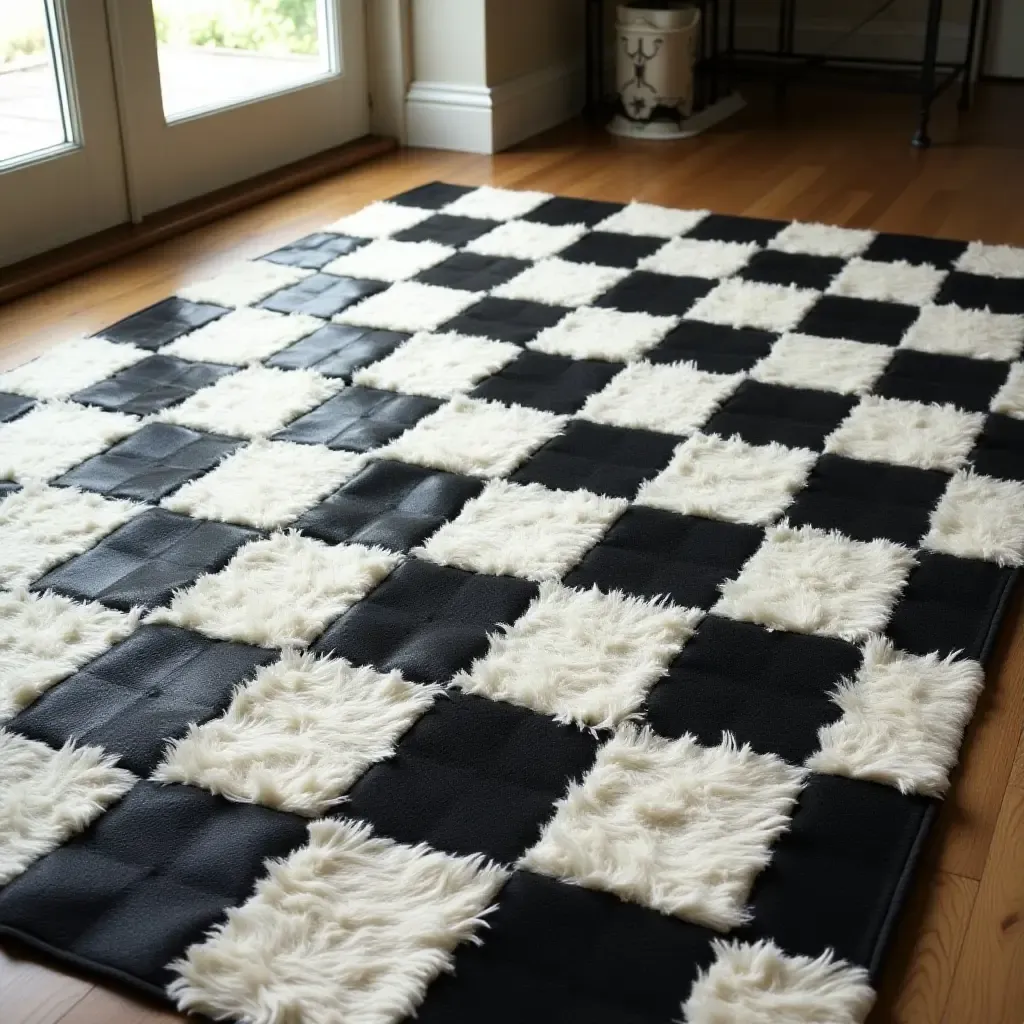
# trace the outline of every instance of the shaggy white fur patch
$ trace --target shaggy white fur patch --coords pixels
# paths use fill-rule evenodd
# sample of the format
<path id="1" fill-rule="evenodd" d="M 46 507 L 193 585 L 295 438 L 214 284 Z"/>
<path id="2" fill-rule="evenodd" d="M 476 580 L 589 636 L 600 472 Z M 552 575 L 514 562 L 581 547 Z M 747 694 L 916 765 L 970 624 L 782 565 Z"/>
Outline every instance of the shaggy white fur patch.
<path id="1" fill-rule="evenodd" d="M 475 941 L 507 872 L 478 857 L 456 857 L 375 837 L 367 825 L 324 819 L 309 825 L 309 843 L 283 860 L 268 861 L 267 876 L 258 882 L 253 896 L 240 907 L 227 910 L 227 921 L 216 926 L 171 967 L 179 976 L 167 988 L 179 1009 L 222 1019 L 301 1024 L 391 1024 L 415 1014 L 433 978 L 453 968 L 453 952 L 460 943 Z"/>
<path id="2" fill-rule="evenodd" d="M 50 349 L 29 362 L 0 374 L 0 391 L 42 399 L 64 399 L 149 356 L 151 353 L 126 343 L 114 343 L 100 337 L 89 337 L 76 339 Z"/>
<path id="3" fill-rule="evenodd" d="M 519 355 L 521 350 L 516 344 L 449 332 L 442 334 L 421 333 L 411 338 L 381 360 L 356 372 L 352 379 L 354 384 L 374 388 L 447 399 L 470 389 L 480 380 L 496 372 Z"/>
<path id="4" fill-rule="evenodd" d="M 523 216 L 551 198 L 551 194 L 539 191 L 502 189 L 488 186 L 483 186 L 461 196 L 445 207 L 443 213 L 450 215 L 470 217 L 480 219 L 504 221 Z"/>
<path id="5" fill-rule="evenodd" d="M 675 237 L 656 252 L 640 260 L 637 265 L 637 269 L 670 275 L 709 278 L 728 277 L 744 267 L 761 247 L 755 243 L 742 243 Z"/>
<path id="6" fill-rule="evenodd" d="M 923 542 L 924 547 L 954 555 L 993 561 L 1001 565 L 1017 566 L 1024 563 L 1024 484 L 1016 481 L 996 479 L 968 471 L 959 472 L 951 479 L 943 496 L 931 515 L 930 530 Z"/>
<path id="7" fill-rule="evenodd" d="M 970 719 L 984 682 L 982 668 L 977 662 L 936 655 L 917 656 L 897 650 L 887 638 L 872 637 L 865 646 L 862 665 L 854 679 L 841 681 L 833 698 L 844 714 L 838 721 L 818 730 L 820 749 L 805 762 L 812 771 L 870 780 L 894 786 L 903 792 L 939 797 L 949 788 L 948 774 L 955 764 L 964 729 Z"/>
<path id="8" fill-rule="evenodd" d="M 973 241 L 958 259 L 955 265 L 956 269 L 964 272 L 1000 278 L 1024 278 L 1024 249 L 1007 245 L 991 245 Z"/>
<path id="9" fill-rule="evenodd" d="M 835 957 L 829 949 L 816 958 L 787 955 L 771 941 L 765 940 L 753 944 L 715 940 L 713 944 L 716 958 L 713 964 L 699 975 L 683 1008 L 685 1024 L 863 1024 L 876 998 L 867 971 Z"/>
<path id="10" fill-rule="evenodd" d="M 855 541 L 840 534 L 806 526 L 795 529 L 785 524 L 767 529 L 765 541 L 744 566 L 738 577 L 721 584 L 722 597 L 711 611 L 721 615 L 799 633 L 836 636 L 856 643 L 884 630 L 894 603 L 915 563 L 913 551 L 887 540 Z"/>
<path id="11" fill-rule="evenodd" d="M 792 330 L 817 300 L 820 293 L 810 289 L 731 278 L 723 281 L 695 303 L 685 315 L 686 318 L 735 327 L 751 327 L 779 333 Z"/>
<path id="12" fill-rule="evenodd" d="M 295 418 L 321 404 L 342 388 L 343 381 L 326 377 L 312 370 L 283 370 L 260 366 L 251 366 L 237 373 L 222 377 L 213 384 L 196 392 L 182 403 L 164 410 L 158 418 L 163 421 L 230 436 L 253 438 L 275 432 Z"/>
<path id="13" fill-rule="evenodd" d="M 1024 419 L 1024 363 L 1014 363 L 1010 368 L 1009 373 L 1003 385 L 993 398 L 990 407 L 991 411 L 1004 414 L 1017 419 Z"/>
<path id="14" fill-rule="evenodd" d="M 569 356 L 576 359 L 600 359 L 610 361 L 630 361 L 639 358 L 657 344 L 678 322 L 678 317 L 658 316 L 640 312 L 622 312 L 617 310 L 586 306 L 573 310 L 556 324 L 540 332 L 535 339 L 527 344 L 528 348 L 549 354 Z"/>
<path id="15" fill-rule="evenodd" d="M 434 241 L 402 242 L 389 239 L 378 239 L 369 244 L 337 258 L 321 269 L 323 273 L 392 282 L 407 279 L 443 261 L 455 253 L 456 249 Z"/>
<path id="16" fill-rule="evenodd" d="M 867 461 L 875 461 L 921 468 L 954 471 L 963 463 L 984 423 L 984 414 L 966 412 L 950 404 L 927 404 L 867 394 L 826 440 L 825 451 Z"/>
<path id="17" fill-rule="evenodd" d="M 542 444 L 562 431 L 568 418 L 532 408 L 458 396 L 439 409 L 425 417 L 389 445 L 376 451 L 375 456 L 483 478 L 507 475 Z"/>
<path id="18" fill-rule="evenodd" d="M 92 602 L 80 603 L 52 593 L 36 594 L 20 589 L 12 593 L 0 591 L 0 722 L 4 722 L 26 707 L 52 686 L 132 633 L 139 623 L 140 611 L 123 613 Z"/>
<path id="19" fill-rule="evenodd" d="M 326 625 L 371 590 L 402 561 L 402 557 L 378 547 L 345 544 L 329 546 L 320 541 L 290 532 L 245 544 L 221 572 L 201 576 L 191 587 L 176 592 L 169 607 L 154 610 L 145 621 L 194 629 L 216 639 L 232 640 L 264 647 L 305 646 L 323 631 Z"/>
<path id="20" fill-rule="evenodd" d="M 166 508 L 198 518 L 216 520 L 267 529 L 287 524 L 356 473 L 366 461 L 364 455 L 331 450 L 324 446 L 259 439 L 225 458 L 213 471 L 187 483 L 161 503 Z"/>
<path id="21" fill-rule="evenodd" d="M 535 871 L 613 893 L 627 900 L 721 931 L 741 925 L 749 918 L 745 905 L 755 878 L 770 860 L 771 844 L 789 827 L 791 809 L 800 793 L 805 773 L 771 754 L 756 754 L 746 745 L 739 747 L 728 733 L 716 747 L 701 747 L 689 733 L 672 741 L 627 724 L 599 751 L 593 769 L 579 782 L 573 782 L 536 845 L 523 856 L 522 865 Z"/>
<path id="22" fill-rule="evenodd" d="M 554 257 L 537 262 L 506 283 L 494 289 L 491 294 L 501 298 L 539 302 L 552 305 L 573 307 L 592 302 L 619 281 L 626 277 L 631 272 L 626 269 L 567 261 Z"/>
<path id="23" fill-rule="evenodd" d="M 464 247 L 466 251 L 487 255 L 528 260 L 539 260 L 553 255 L 580 239 L 587 231 L 586 225 L 580 224 L 552 225 L 536 222 L 511 220 L 501 224 L 470 242 Z"/>
<path id="24" fill-rule="evenodd" d="M 850 260 L 833 280 L 827 290 L 828 294 L 871 300 L 901 303 L 911 305 L 923 305 L 932 301 L 949 272 L 927 264 L 911 264 L 905 261 L 882 262 L 856 258 Z"/>
<path id="25" fill-rule="evenodd" d="M 851 229 L 817 223 L 793 222 L 786 227 L 769 243 L 769 247 L 784 252 L 822 256 L 855 257 L 864 251 L 877 235 L 875 231 Z"/>
<path id="26" fill-rule="evenodd" d="M 196 303 L 206 303 L 228 307 L 242 307 L 258 302 L 277 291 L 293 284 L 314 273 L 312 269 L 283 265 L 267 261 L 256 260 L 237 264 L 214 276 L 177 290 L 177 296 Z"/>
<path id="27" fill-rule="evenodd" d="M 111 499 L 72 488 L 54 488 L 34 483 L 0 501 L 0 584 L 9 587 L 27 586 L 52 567 L 92 547 L 96 542 L 143 510 L 146 506 L 128 501 Z"/>
<path id="28" fill-rule="evenodd" d="M 54 401 L 37 405 L 22 417 L 0 426 L 0 479 L 22 482 L 51 480 L 86 459 L 102 451 L 138 430 L 142 423 L 137 417 L 62 401 Z"/>
<path id="29" fill-rule="evenodd" d="M 1011 360 L 1018 357 L 1024 344 L 1024 315 L 991 313 L 986 310 L 968 310 L 949 304 L 937 306 L 932 305 L 923 307 L 918 319 L 910 326 L 900 343 L 901 347 L 927 352 L 965 356 L 982 359 Z"/>
<path id="30" fill-rule="evenodd" d="M 403 332 L 433 331 L 483 297 L 484 293 L 465 291 L 410 281 L 396 283 L 385 291 L 373 295 L 349 307 L 333 318 L 335 322 Z"/>
<path id="31" fill-rule="evenodd" d="M 126 793 L 138 781 L 131 773 L 116 766 L 116 756 L 106 754 L 100 747 L 75 747 L 69 743 L 59 750 L 0 729 L 0 885 L 4 885 L 22 873 L 34 862 L 83 830 L 108 807 Z"/>
<path id="32" fill-rule="evenodd" d="M 743 380 L 744 374 L 723 375 L 700 370 L 693 363 L 653 364 L 641 361 L 629 365 L 611 380 L 605 388 L 588 399 L 578 416 L 595 422 L 686 435 L 699 428 Z"/>
<path id="33" fill-rule="evenodd" d="M 682 210 L 635 201 L 596 225 L 594 230 L 632 235 L 669 238 L 689 231 L 708 215 L 708 210 Z"/>
<path id="34" fill-rule="evenodd" d="M 699 609 L 685 609 L 616 592 L 602 594 L 596 587 L 584 592 L 547 581 L 530 607 L 512 626 L 504 625 L 492 636 L 489 652 L 453 678 L 452 684 L 468 692 L 526 707 L 561 720 L 595 728 L 611 728 L 636 712 L 651 685 L 665 673 L 668 665 L 691 636 L 703 615 Z"/>
<path id="35" fill-rule="evenodd" d="M 238 309 L 175 340 L 161 349 L 161 354 L 175 356 L 185 359 L 235 365 L 245 365 L 258 362 L 322 327 L 325 323 L 318 318 L 301 314 L 286 315 L 268 310 L 253 308 Z"/>
<path id="36" fill-rule="evenodd" d="M 802 388 L 820 389 L 845 394 L 862 394 L 867 392 L 889 363 L 894 353 L 893 347 L 839 339 L 830 339 L 794 333 L 785 335 L 776 342 L 769 353 L 752 368 L 750 377 L 763 382 Z"/>
<path id="37" fill-rule="evenodd" d="M 251 802 L 310 816 L 322 814 L 338 802 L 369 765 L 393 755 L 397 739 L 430 707 L 441 688 L 407 683 L 398 672 L 382 674 L 369 667 L 355 667 L 343 660 L 319 659 L 309 654 L 286 650 L 278 662 L 260 668 L 252 681 L 237 688 L 224 715 L 200 725 L 192 724 L 186 735 L 170 743 L 164 760 L 151 777 L 157 781 L 199 786 L 236 801 Z"/>
<path id="38" fill-rule="evenodd" d="M 680 513 L 740 523 L 765 524 L 777 518 L 803 486 L 818 456 L 808 449 L 792 449 L 775 442 L 762 446 L 751 445 L 737 436 L 726 439 L 719 436 L 696 434 L 678 447 L 667 467 L 659 475 L 641 485 L 635 503 Z"/>
<path id="39" fill-rule="evenodd" d="M 366 238 L 385 238 L 414 226 L 435 215 L 436 211 L 397 204 L 385 201 L 376 201 L 351 214 L 343 217 L 325 226 L 324 231 Z"/>
<path id="40" fill-rule="evenodd" d="M 513 575 L 533 580 L 557 579 L 578 562 L 589 549 L 600 540 L 610 523 L 625 511 L 628 501 L 594 494 L 584 490 L 552 491 L 537 483 L 521 485 L 495 479 L 475 498 L 469 500 L 456 518 L 444 524 L 415 554 L 435 562 L 494 575 Z"/>

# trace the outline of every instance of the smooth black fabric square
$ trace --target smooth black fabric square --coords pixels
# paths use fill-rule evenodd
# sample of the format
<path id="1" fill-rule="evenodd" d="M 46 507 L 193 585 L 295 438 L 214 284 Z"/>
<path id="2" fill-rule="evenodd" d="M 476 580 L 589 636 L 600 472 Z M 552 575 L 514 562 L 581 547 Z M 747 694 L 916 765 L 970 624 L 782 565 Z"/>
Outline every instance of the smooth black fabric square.
<path id="1" fill-rule="evenodd" d="M 656 683 L 648 695 L 645 718 L 658 733 L 674 739 L 691 732 L 705 746 L 720 744 L 725 730 L 760 753 L 773 753 L 798 766 L 818 748 L 817 729 L 838 719 L 842 712 L 829 698 L 838 681 L 855 673 L 862 659 L 857 647 L 838 639 L 766 629 L 760 625 L 709 615 L 669 668 L 668 676 Z"/>
<path id="2" fill-rule="evenodd" d="M 987 411 L 992 398 L 1006 380 L 1010 365 L 1003 362 L 899 349 L 873 388 L 874 393 L 887 397 L 927 403 L 949 403 L 970 411 Z"/>
<path id="3" fill-rule="evenodd" d="M 166 986 L 175 976 L 167 967 L 223 917 L 224 910 L 246 901 L 256 881 L 265 874 L 265 859 L 285 856 L 307 840 L 306 819 L 255 805 L 232 802 L 194 787 L 158 785 L 142 781 L 82 833 L 35 864 L 0 892 L 0 925 L 16 929 L 41 942 L 137 979 L 163 999 Z"/>
<path id="4" fill-rule="evenodd" d="M 270 357 L 266 362 L 269 366 L 285 369 L 309 368 L 328 376 L 347 377 L 356 370 L 384 358 L 412 335 L 405 333 L 333 324 L 328 324 Z"/>
<path id="5" fill-rule="evenodd" d="M 624 208 L 624 204 L 569 197 L 556 196 L 546 201 L 519 219 L 554 225 L 585 224 L 590 228 Z"/>
<path id="6" fill-rule="evenodd" d="M 683 320 L 664 337 L 661 342 L 646 354 L 646 360 L 654 363 L 693 362 L 698 368 L 709 372 L 732 373 L 745 371 L 769 353 L 778 336 L 772 333 L 750 328 L 739 329 L 693 320 Z"/>
<path id="7" fill-rule="evenodd" d="M 969 461 L 979 473 L 998 478 L 1024 481 L 1024 420 L 998 414 L 989 414 L 982 432 L 977 439 Z"/>
<path id="8" fill-rule="evenodd" d="M 181 402 L 199 390 L 236 371 L 237 367 L 185 360 L 170 356 L 155 354 L 124 370 L 73 395 L 73 400 L 85 404 L 96 405 L 108 410 L 143 416 L 149 415 Z"/>
<path id="9" fill-rule="evenodd" d="M 922 551 L 917 556 L 918 565 L 911 571 L 885 631 L 898 647 L 911 653 L 923 655 L 936 651 L 944 656 L 961 651 L 965 657 L 980 659 L 986 651 L 994 618 L 1006 593 L 1014 578 L 1014 569 L 985 561 L 957 557 L 941 553 Z"/>
<path id="10" fill-rule="evenodd" d="M 821 457 L 813 469 L 804 488 L 786 511 L 789 521 L 796 526 L 807 524 L 828 530 L 835 529 L 856 540 L 869 541 L 876 538 L 884 538 L 915 548 L 928 529 L 930 515 L 944 492 L 950 478 L 946 472 L 862 461 L 826 454 Z"/>
<path id="11" fill-rule="evenodd" d="M 510 258 L 484 255 L 467 252 L 459 252 L 416 276 L 415 280 L 425 284 L 462 290 L 484 292 L 507 282 L 531 265 L 526 261 Z"/>
<path id="12" fill-rule="evenodd" d="M 666 243 L 664 239 L 608 232 L 592 231 L 559 253 L 559 258 L 574 262 L 624 268 L 634 268 L 641 259 L 654 253 Z"/>
<path id="13" fill-rule="evenodd" d="M 372 450 L 387 444 L 443 403 L 437 399 L 353 386 L 345 389 L 320 406 L 296 420 L 275 435 L 275 439 L 314 444 L 324 444 L 331 448 L 363 452 Z"/>
<path id="14" fill-rule="evenodd" d="M 385 290 L 390 284 L 379 281 L 337 276 L 324 273 L 317 273 L 276 292 L 259 303 L 260 307 L 282 313 L 299 313 L 325 318 L 329 318 L 361 300 Z"/>
<path id="15" fill-rule="evenodd" d="M 617 309 L 626 312 L 643 312 L 655 315 L 684 315 L 696 301 L 705 295 L 716 285 L 716 281 L 702 278 L 668 275 L 643 271 L 635 271 L 607 291 L 594 304 L 598 306 Z"/>
<path id="16" fill-rule="evenodd" d="M 52 590 L 83 600 L 95 600 L 124 611 L 136 605 L 156 607 L 169 601 L 173 591 L 192 583 L 200 574 L 220 571 L 241 545 L 260 536 L 255 531 L 236 525 L 192 518 L 155 507 L 144 512 L 99 541 L 95 546 L 50 571 L 33 585 L 36 591 Z"/>
<path id="17" fill-rule="evenodd" d="M 935 300 L 938 305 L 952 303 L 962 308 L 987 310 L 994 313 L 1015 314 L 1024 314 L 1024 280 L 1017 278 L 1000 278 L 953 271 L 943 283 Z"/>
<path id="18" fill-rule="evenodd" d="M 501 623 L 514 623 L 538 592 L 535 584 L 510 576 L 489 576 L 410 558 L 371 593 L 338 619 L 312 647 L 316 652 L 340 656 L 356 664 L 370 664 L 382 671 L 399 670 L 409 680 L 424 682 L 446 681 L 488 650 L 488 635 Z"/>
<path id="19" fill-rule="evenodd" d="M 893 787 L 837 776 L 811 775 L 792 815 L 791 827 L 775 844 L 771 862 L 755 882 L 750 903 L 754 918 L 744 934 L 745 939 L 769 937 L 789 953 L 816 957 L 831 946 L 837 957 L 866 967 L 871 963 L 875 948 L 931 801 L 925 798 L 903 794 Z"/>
<path id="20" fill-rule="evenodd" d="M 55 481 L 57 485 L 73 486 L 115 497 L 155 502 L 187 482 L 211 469 L 240 446 L 240 440 L 207 434 L 173 424 L 151 423 L 110 449 L 83 462 Z"/>
<path id="21" fill-rule="evenodd" d="M 571 311 L 567 308 L 520 300 L 509 300 L 489 296 L 465 310 L 458 316 L 445 323 L 439 331 L 452 331 L 471 336 L 483 336 L 496 340 L 523 344 L 534 339 L 541 331 L 556 324 Z"/>
<path id="22" fill-rule="evenodd" d="M 683 439 L 674 436 L 651 431 L 619 427 L 574 420 L 569 423 L 563 433 L 545 443 L 509 478 L 518 483 L 538 483 L 554 490 L 585 490 L 614 497 L 633 498 L 642 483 L 656 475 L 668 464 L 675 446 Z"/>
<path id="23" fill-rule="evenodd" d="M 564 580 L 565 585 L 583 589 L 596 585 L 604 592 L 616 590 L 650 599 L 663 596 L 680 606 L 709 608 L 719 597 L 718 587 L 724 580 L 734 577 L 764 539 L 760 527 L 728 523 L 641 506 L 632 506 L 612 525 L 600 542 Z"/>
<path id="24" fill-rule="evenodd" d="M 515 872 L 498 895 L 498 909 L 490 916 L 481 944 L 464 943 L 456 949 L 454 971 L 439 975 L 428 988 L 425 1000 L 417 1010 L 417 1024 L 567 1024 L 661 1024 L 680 1019 L 680 1008 L 700 970 L 709 967 L 714 957 L 711 941 L 719 936 L 708 929 L 617 898 L 611 894 L 520 870 Z"/>
<path id="25" fill-rule="evenodd" d="M 824 291 L 847 262 L 844 258 L 785 252 L 774 250 L 763 250 L 755 254 L 744 268 L 740 270 L 738 276 L 746 280 L 783 285 L 791 285 L 820 291 Z"/>
<path id="26" fill-rule="evenodd" d="M 141 626 L 135 633 L 48 691 L 8 723 L 10 729 L 58 748 L 72 738 L 82 744 L 94 744 L 118 755 L 119 764 L 141 777 L 149 776 L 163 757 L 165 741 L 182 735 L 191 723 L 201 723 L 221 713 L 229 704 L 234 687 L 250 679 L 258 667 L 276 660 L 279 652 L 237 643 L 213 640 L 191 631 L 168 626 Z"/>
<path id="27" fill-rule="evenodd" d="M 600 390 L 623 368 L 622 364 L 596 360 L 579 360 L 526 350 L 496 373 L 483 381 L 470 393 L 472 397 L 528 406 L 561 414 L 571 414 L 580 409 L 590 395 Z"/>
<path id="28" fill-rule="evenodd" d="M 332 543 L 348 542 L 382 546 L 397 551 L 406 551 L 422 542 L 445 522 L 455 517 L 469 499 L 475 497 L 483 487 L 483 481 L 451 473 L 427 469 L 391 460 L 380 460 L 367 466 L 340 488 L 301 516 L 294 525 L 299 531 Z"/>
<path id="29" fill-rule="evenodd" d="M 710 214 L 684 235 L 689 238 L 707 240 L 718 240 L 732 242 L 765 244 L 776 236 L 787 225 L 787 221 L 718 214 Z"/>
<path id="30" fill-rule="evenodd" d="M 552 816 L 553 806 L 573 780 L 578 780 L 591 766 L 599 743 L 593 733 L 511 704 L 456 692 L 439 698 L 399 741 L 395 756 L 371 766 L 351 790 L 339 813 L 369 820 L 377 831 L 409 845 L 426 842 L 433 848 L 460 855 L 482 853 L 500 863 L 513 864 L 539 837 L 541 826 Z"/>
<path id="31" fill-rule="evenodd" d="M 889 262 L 903 261 L 915 265 L 929 264 L 940 269 L 949 269 L 968 247 L 966 242 L 909 235 L 880 233 L 862 254 L 862 258 L 874 261 Z"/>
<path id="32" fill-rule="evenodd" d="M 463 186 L 438 181 L 434 181 L 411 189 L 392 197 L 388 201 L 396 204 L 425 209 L 439 209 L 453 202 L 462 196 L 475 190 L 476 186 Z"/>
<path id="33" fill-rule="evenodd" d="M 798 333 L 897 346 L 907 330 L 918 317 L 920 310 L 915 306 L 834 295 L 822 295 L 796 328 Z"/>
<path id="34" fill-rule="evenodd" d="M 140 348 L 155 350 L 184 334 L 191 332 L 231 311 L 227 308 L 211 304 L 194 303 L 182 298 L 171 297 L 125 318 L 97 333 L 101 337 L 114 342 L 128 342 Z"/>
<path id="35" fill-rule="evenodd" d="M 35 405 L 36 400 L 18 395 L 4 392 L 0 392 L 0 422 L 8 422 L 22 415 Z"/>
<path id="36" fill-rule="evenodd" d="M 357 238 L 328 232 L 318 232 L 306 236 L 261 257 L 261 259 L 285 265 L 318 270 L 341 255 L 346 255 L 367 244 L 368 239 Z"/>
<path id="37" fill-rule="evenodd" d="M 413 226 L 393 235 L 394 240 L 408 242 L 433 241 L 449 246 L 460 247 L 488 232 L 498 225 L 498 221 L 467 217 L 438 213 Z"/>
<path id="38" fill-rule="evenodd" d="M 728 437 L 738 433 L 749 444 L 762 445 L 775 441 L 787 446 L 820 450 L 825 439 L 849 413 L 857 401 L 856 397 L 814 390 L 784 387 L 745 380 L 703 428 L 703 432 Z"/>

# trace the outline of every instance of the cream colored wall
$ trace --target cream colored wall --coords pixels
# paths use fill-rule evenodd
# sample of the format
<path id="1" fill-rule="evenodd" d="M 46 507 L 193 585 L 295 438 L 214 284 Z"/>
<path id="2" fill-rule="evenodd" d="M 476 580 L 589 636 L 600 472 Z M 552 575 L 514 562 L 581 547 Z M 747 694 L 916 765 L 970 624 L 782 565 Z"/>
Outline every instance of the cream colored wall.
<path id="1" fill-rule="evenodd" d="M 412 0 L 412 40 L 414 77 L 417 81 L 482 86 L 486 84 L 487 39 L 486 18 L 488 4 L 483 0 Z"/>
<path id="2" fill-rule="evenodd" d="M 547 69 L 583 61 L 584 0 L 486 0 L 486 80 L 488 85 L 496 85 Z"/>

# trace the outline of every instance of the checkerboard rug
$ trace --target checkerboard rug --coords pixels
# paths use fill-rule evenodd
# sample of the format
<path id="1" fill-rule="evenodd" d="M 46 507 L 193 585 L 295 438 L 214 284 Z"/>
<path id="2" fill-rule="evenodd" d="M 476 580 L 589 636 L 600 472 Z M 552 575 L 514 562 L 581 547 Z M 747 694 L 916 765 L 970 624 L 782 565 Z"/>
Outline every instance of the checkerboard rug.
<path id="1" fill-rule="evenodd" d="M 0 377 L 0 930 L 216 1019 L 292 1024 L 584 1022 L 591 1024 L 853 1024 L 867 1015 L 885 943 L 983 682 L 982 668 L 1024 549 L 1024 249 L 434 183 L 368 207 L 286 247 L 206 281 Z"/>

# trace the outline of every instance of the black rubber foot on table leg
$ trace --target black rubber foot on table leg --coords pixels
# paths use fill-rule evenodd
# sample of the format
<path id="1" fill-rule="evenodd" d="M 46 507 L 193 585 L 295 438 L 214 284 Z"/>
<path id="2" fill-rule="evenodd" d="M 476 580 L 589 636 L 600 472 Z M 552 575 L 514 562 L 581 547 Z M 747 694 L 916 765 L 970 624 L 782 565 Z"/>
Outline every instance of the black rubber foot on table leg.
<path id="1" fill-rule="evenodd" d="M 911 140 L 911 145 L 916 148 L 923 149 L 929 148 L 932 143 L 931 137 L 929 136 L 926 128 L 920 127 Z"/>

